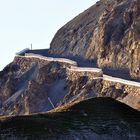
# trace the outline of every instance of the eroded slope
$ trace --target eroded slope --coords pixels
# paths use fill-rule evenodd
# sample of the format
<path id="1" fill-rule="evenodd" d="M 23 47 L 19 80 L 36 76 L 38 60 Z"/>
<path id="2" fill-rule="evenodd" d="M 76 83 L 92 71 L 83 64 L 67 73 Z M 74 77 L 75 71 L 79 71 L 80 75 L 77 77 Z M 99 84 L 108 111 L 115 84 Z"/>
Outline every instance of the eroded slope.
<path id="1" fill-rule="evenodd" d="M 0 80 L 0 93 L 1 98 L 0 99 L 1 103 L 0 110 L 1 115 L 16 115 L 29 114 L 37 112 L 46 112 L 54 108 L 67 104 L 74 102 L 81 101 L 93 97 L 111 97 L 124 103 L 138 110 L 140 109 L 140 84 L 136 82 L 131 82 L 120 79 L 118 79 L 104 75 L 100 69 L 95 68 L 80 68 L 73 64 L 77 64 L 68 60 L 60 59 L 55 59 L 36 55 L 34 56 L 16 56 L 13 62 L 6 67 L 1 73 Z"/>
<path id="2" fill-rule="evenodd" d="M 74 57 L 90 60 L 94 62 L 96 61 L 98 66 L 107 69 L 119 69 L 125 71 L 129 71 L 129 72 L 133 78 L 140 78 L 140 41 L 139 43 L 140 37 L 139 27 L 140 23 L 140 0 L 124 0 L 120 1 L 110 0 L 102 1 L 104 0 L 98 2 L 93 6 L 79 15 L 60 29 L 56 34 L 54 38 L 51 43 L 50 49 L 50 53 L 53 54 L 65 57 L 73 56 Z"/>

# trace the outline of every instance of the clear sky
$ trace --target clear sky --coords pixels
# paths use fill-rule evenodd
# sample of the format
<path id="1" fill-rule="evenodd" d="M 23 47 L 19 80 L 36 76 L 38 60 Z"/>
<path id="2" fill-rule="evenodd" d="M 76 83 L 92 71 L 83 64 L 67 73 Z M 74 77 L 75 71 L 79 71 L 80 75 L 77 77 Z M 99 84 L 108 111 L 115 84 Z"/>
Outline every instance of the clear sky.
<path id="1" fill-rule="evenodd" d="M 49 48 L 49 45 L 51 41 L 57 30 L 70 20 L 94 4 L 97 0 L 0 0 L 0 70 L 10 62 L 12 61 L 15 55 L 15 53 L 25 48 L 30 47 L 31 42 L 33 45 L 33 49 Z"/>

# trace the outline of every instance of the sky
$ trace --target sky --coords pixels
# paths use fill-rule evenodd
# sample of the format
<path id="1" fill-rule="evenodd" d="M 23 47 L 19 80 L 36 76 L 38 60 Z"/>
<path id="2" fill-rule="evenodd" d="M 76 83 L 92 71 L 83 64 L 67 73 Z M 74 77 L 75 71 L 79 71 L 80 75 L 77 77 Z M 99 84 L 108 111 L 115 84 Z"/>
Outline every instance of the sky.
<path id="1" fill-rule="evenodd" d="M 31 43 L 32 43 L 33 47 L 33 49 L 36 49 L 49 48 L 50 43 L 53 37 L 59 28 L 60 28 L 69 21 L 82 12 L 94 4 L 97 0 L 0 0 L 0 70 L 1 70 L 9 63 L 14 59 L 15 53 L 20 51 L 24 49 L 25 48 L 29 48 Z"/>

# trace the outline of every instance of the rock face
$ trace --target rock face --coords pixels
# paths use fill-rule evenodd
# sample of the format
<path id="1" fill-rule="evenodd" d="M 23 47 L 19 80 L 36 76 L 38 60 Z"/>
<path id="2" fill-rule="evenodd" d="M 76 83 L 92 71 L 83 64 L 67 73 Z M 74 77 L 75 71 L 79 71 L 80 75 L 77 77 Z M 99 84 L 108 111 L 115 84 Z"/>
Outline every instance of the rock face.
<path id="1" fill-rule="evenodd" d="M 25 49 L 17 54 L 14 59 L 13 62 L 6 66 L 0 73 L 0 138 L 5 140 L 6 139 L 46 139 L 50 140 L 63 139 L 69 140 L 81 139 L 113 140 L 125 140 L 123 139 L 132 140 L 130 139 L 139 140 L 140 138 L 140 83 L 138 82 L 130 81 L 130 78 L 134 77 L 138 81 L 140 78 L 140 32 L 139 28 L 140 22 L 140 0 L 101 0 L 71 21 L 59 30 L 54 38 L 48 51 L 40 50 L 31 50 Z M 122 72 L 130 72 L 131 77 L 125 74 L 123 76 L 128 76 L 127 80 L 121 79 L 113 76 L 114 71 L 118 72 L 122 76 Z M 104 71 L 110 71 L 112 72 L 111 76 L 105 75 Z M 104 69 L 89 67 L 91 65 L 100 67 Z"/>
<path id="2" fill-rule="evenodd" d="M 49 58 L 37 55 L 26 56 L 16 56 L 13 62 L 6 67 L 0 74 L 0 100 L 1 104 L 0 109 L 0 115 L 19 115 L 35 113 L 42 112 L 46 112 L 54 108 L 75 102 L 84 100 L 89 98 L 98 97 L 110 97 L 120 101 L 138 110 L 140 109 L 140 84 L 136 82 L 132 82 L 123 80 L 104 75 L 103 76 L 102 70 L 95 68 L 81 68 L 76 66 L 75 62 L 63 59 L 58 58 L 58 59 Z"/>
<path id="3" fill-rule="evenodd" d="M 134 78 L 140 79 L 140 31 L 139 27 L 140 23 L 140 1 L 138 0 L 101 0 L 93 6 L 79 15 L 60 29 L 56 34 L 51 43 L 49 53 L 54 54 L 66 57 L 72 56 L 74 57 L 97 61 L 96 62 L 98 67 L 110 69 L 117 69 L 129 71 L 130 75 Z"/>
<path id="4" fill-rule="evenodd" d="M 28 114 L 40 112 L 46 112 L 54 108 L 77 101 L 81 101 L 93 97 L 110 97 L 120 101 L 140 111 L 140 84 L 111 77 L 103 74 L 102 70 L 93 68 L 84 68 L 77 67 L 77 62 L 62 58 L 45 57 L 37 54 L 30 54 L 31 50 L 25 50 L 17 55 L 12 63 L 7 66 L 4 70 L 0 72 L 0 115 L 15 115 Z M 98 2 L 93 6 L 68 23 L 58 31 L 51 44 L 51 47 L 47 55 L 66 57 L 71 57 L 80 58 L 77 60 L 81 60 L 87 59 L 93 62 L 92 60 L 96 61 L 99 67 L 112 68 L 112 69 L 129 70 L 129 71 L 133 77 L 140 78 L 140 74 L 139 67 L 140 61 L 139 27 L 140 1 L 136 0 L 135 1 L 129 0 L 118 1 L 110 0 L 103 0 Z M 44 51 L 40 51 L 40 54 L 44 55 Z M 26 56 L 20 56 L 21 53 Z M 34 50 L 33 52 L 38 52 Z"/>

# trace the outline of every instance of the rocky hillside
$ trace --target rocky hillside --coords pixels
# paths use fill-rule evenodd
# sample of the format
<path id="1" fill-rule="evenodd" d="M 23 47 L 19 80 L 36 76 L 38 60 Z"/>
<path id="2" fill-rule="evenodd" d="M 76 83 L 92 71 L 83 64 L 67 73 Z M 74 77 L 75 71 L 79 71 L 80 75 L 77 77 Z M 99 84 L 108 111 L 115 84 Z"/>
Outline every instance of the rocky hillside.
<path id="1" fill-rule="evenodd" d="M 110 97 L 125 103 L 130 106 L 138 110 L 140 109 L 140 84 L 136 82 L 132 82 L 103 75 L 102 70 L 94 68 L 83 68 L 77 67 L 76 62 L 67 59 L 53 58 L 49 58 L 33 54 L 29 55 L 25 56 L 16 56 L 13 62 L 7 66 L 4 70 L 0 72 L 0 115 L 19 115 L 35 113 L 42 112 L 46 112 L 56 107 L 75 102 L 84 100 L 89 98 L 100 97 Z"/>
<path id="2" fill-rule="evenodd" d="M 105 75 L 101 69 L 94 68 L 78 67 L 77 62 L 67 59 L 50 57 L 51 56 L 71 57 L 76 58 L 81 61 L 85 59 L 90 60 L 90 63 L 97 62 L 98 66 L 108 68 L 117 69 L 124 70 L 129 70 L 132 76 L 139 78 L 139 64 L 140 58 L 139 52 L 140 48 L 138 43 L 139 39 L 138 33 L 139 13 L 139 0 L 131 1 L 133 0 L 113 1 L 114 0 L 106 1 L 103 0 L 98 2 L 93 6 L 75 18 L 60 29 L 52 41 L 50 51 L 46 53 L 49 57 L 42 56 L 46 52 L 40 51 L 41 55 L 28 53 L 31 52 L 38 52 L 30 50 L 26 55 L 23 51 L 22 54 L 16 56 L 12 63 L 5 67 L 3 71 L 0 72 L 0 115 L 20 115 L 41 112 L 46 112 L 60 106 L 87 99 L 97 97 L 110 97 L 120 101 L 140 111 L 140 83 L 116 78 Z"/>
<path id="3" fill-rule="evenodd" d="M 96 139 L 99 140 L 132 140 L 140 140 L 140 94 L 140 77 L 140 31 L 139 27 L 140 23 L 140 0 L 100 0 L 93 6 L 79 15 L 60 29 L 56 34 L 51 43 L 51 46 L 49 50 L 32 50 L 26 49 L 16 54 L 15 59 L 0 72 L 0 139 L 4 140 L 7 139 L 29 139 L 72 140 Z M 137 82 L 129 80 L 133 77 Z M 110 76 L 105 74 L 108 72 Z"/>
<path id="4" fill-rule="evenodd" d="M 138 140 L 140 137 L 140 112 L 137 111 L 121 103 L 110 98 L 95 98 L 76 103 L 67 105 L 62 108 L 59 108 L 49 113 L 37 114 L 27 116 L 5 117 L 0 118 L 0 135 L 2 140 L 8 139 L 12 139 L 16 140 L 21 139 L 37 139 L 58 140 L 56 139 L 65 140 L 78 140 L 76 139 L 85 140 L 94 140 L 92 139 L 101 140 L 125 140 L 123 139 L 130 140 Z"/>
<path id="5" fill-rule="evenodd" d="M 62 27 L 56 34 L 51 43 L 49 52 L 59 56 L 68 57 L 72 56 L 78 58 L 88 59 L 92 62 L 96 62 L 98 67 L 106 69 L 117 69 L 125 71 L 129 71 L 130 75 L 134 78 L 140 78 L 140 31 L 139 25 L 140 25 L 140 0 L 101 0 L 82 13 Z"/>

